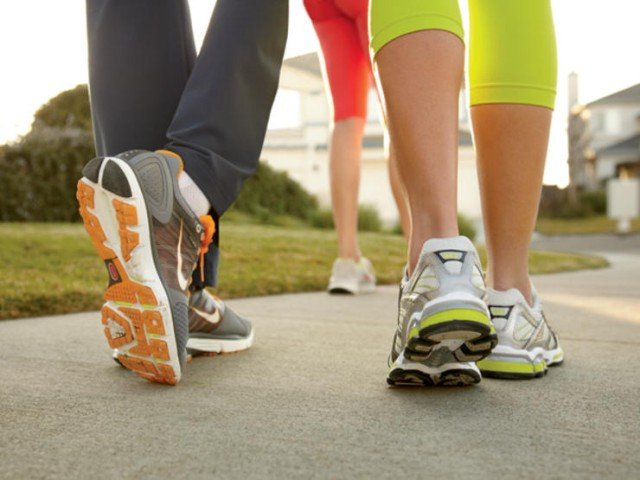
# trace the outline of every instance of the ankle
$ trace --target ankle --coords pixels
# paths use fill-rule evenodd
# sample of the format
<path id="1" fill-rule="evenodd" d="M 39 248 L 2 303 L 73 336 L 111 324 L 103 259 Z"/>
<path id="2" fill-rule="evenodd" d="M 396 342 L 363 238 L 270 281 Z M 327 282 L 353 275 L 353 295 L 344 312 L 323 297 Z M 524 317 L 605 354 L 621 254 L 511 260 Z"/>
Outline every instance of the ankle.
<path id="1" fill-rule="evenodd" d="M 358 247 L 350 247 L 348 248 L 339 248 L 338 254 L 338 258 L 352 260 L 357 263 L 361 257 L 361 253 Z"/>

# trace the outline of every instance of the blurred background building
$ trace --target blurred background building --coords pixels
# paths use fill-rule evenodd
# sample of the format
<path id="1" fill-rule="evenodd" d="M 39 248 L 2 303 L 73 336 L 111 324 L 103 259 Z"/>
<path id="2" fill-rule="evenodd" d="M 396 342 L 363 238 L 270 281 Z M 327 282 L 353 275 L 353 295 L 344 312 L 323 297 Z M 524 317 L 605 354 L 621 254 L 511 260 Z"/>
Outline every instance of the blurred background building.
<path id="1" fill-rule="evenodd" d="M 580 104 L 578 100 L 578 76 L 573 72 L 569 78 L 569 93 L 570 111 L 568 127 L 570 181 L 571 187 L 595 190 L 603 187 L 609 179 L 640 177 L 640 84 L 615 92 L 585 104 Z"/>
<path id="2" fill-rule="evenodd" d="M 579 192 L 605 192 L 607 217 L 617 220 L 617 231 L 628 232 L 631 228 L 631 221 L 640 216 L 640 83 L 612 93 L 585 104 L 580 104 L 578 96 L 578 74 L 572 73 L 569 77 L 568 159 L 570 178 L 568 201 L 576 205 L 580 203 Z"/>

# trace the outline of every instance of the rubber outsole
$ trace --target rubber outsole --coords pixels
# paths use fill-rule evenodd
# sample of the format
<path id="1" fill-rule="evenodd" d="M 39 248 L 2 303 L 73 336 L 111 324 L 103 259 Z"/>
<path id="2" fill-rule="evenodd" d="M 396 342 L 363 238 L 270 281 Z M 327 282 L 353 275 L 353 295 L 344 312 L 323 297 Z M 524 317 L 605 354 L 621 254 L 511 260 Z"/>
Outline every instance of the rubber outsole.
<path id="1" fill-rule="evenodd" d="M 126 369 L 126 368 L 122 363 L 119 358 L 119 356 L 115 351 L 112 357 L 112 358 L 117 365 L 121 367 Z M 189 354 L 187 356 L 187 363 L 191 363 L 193 359 L 193 355 Z"/>
<path id="2" fill-rule="evenodd" d="M 99 256 L 105 263 L 109 277 L 109 284 L 104 295 L 105 303 L 101 311 L 104 333 L 110 348 L 119 352 L 118 357 L 119 364 L 150 381 L 175 385 L 180 378 L 179 358 L 172 358 L 172 352 L 176 351 L 170 308 L 166 305 L 162 305 L 153 289 L 143 283 L 132 280 L 126 266 L 136 249 L 141 248 L 139 232 L 145 228 L 135 203 L 131 201 L 131 188 L 124 173 L 117 163 L 105 158 L 96 158 L 87 164 L 83 172 L 87 175 L 78 181 L 76 194 L 83 223 Z M 107 194 L 112 198 L 109 208 L 109 221 L 118 226 L 119 250 L 109 242 L 102 222 L 95 210 L 97 195 Z M 101 167 L 104 177 L 99 181 Z M 178 372 L 172 365 L 178 364 Z M 114 191 L 109 190 L 106 186 L 111 186 Z"/>
<path id="3" fill-rule="evenodd" d="M 336 287 L 328 290 L 328 293 L 332 295 L 354 295 L 357 293 L 348 289 L 340 287 Z"/>
<path id="4" fill-rule="evenodd" d="M 242 338 L 234 339 L 209 338 L 201 336 L 196 336 L 190 337 L 187 343 L 187 351 L 194 356 L 198 356 L 202 355 L 209 356 L 238 353 L 250 349 L 254 342 L 254 334 L 252 330 L 248 336 Z"/>
<path id="5" fill-rule="evenodd" d="M 460 362 L 476 362 L 488 356 L 497 344 L 498 340 L 496 332 L 487 314 L 474 309 L 458 308 L 442 311 L 421 320 L 418 325 L 411 329 L 409 338 L 404 351 L 404 357 L 415 362 L 425 362 L 435 349 L 443 347 L 448 348 L 456 360 Z"/>
<path id="6" fill-rule="evenodd" d="M 509 380 L 524 380 L 544 377 L 548 372 L 550 368 L 560 366 L 564 363 L 563 359 L 548 364 L 545 360 L 535 363 L 514 362 L 498 361 L 494 361 L 490 359 L 484 359 L 477 364 L 483 376 L 489 378 Z"/>
<path id="7" fill-rule="evenodd" d="M 193 357 L 210 357 L 232 355 L 244 352 L 250 349 L 250 347 L 246 347 L 241 349 L 230 351 L 210 352 L 193 349 L 188 349 L 189 354 Z"/>
<path id="8" fill-rule="evenodd" d="M 433 375 L 417 370 L 406 370 L 399 368 L 394 368 L 389 373 L 387 379 L 387 383 L 391 386 L 454 386 L 458 387 L 463 386 L 470 386 L 481 382 L 481 375 L 472 370 L 464 369 L 455 369 L 447 370 L 437 375 Z"/>

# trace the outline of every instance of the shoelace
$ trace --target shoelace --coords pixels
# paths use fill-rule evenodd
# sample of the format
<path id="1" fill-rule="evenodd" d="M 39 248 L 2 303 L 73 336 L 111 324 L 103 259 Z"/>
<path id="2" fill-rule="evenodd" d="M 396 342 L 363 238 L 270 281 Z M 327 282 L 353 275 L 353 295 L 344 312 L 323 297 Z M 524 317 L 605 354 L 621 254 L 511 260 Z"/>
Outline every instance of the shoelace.
<path id="1" fill-rule="evenodd" d="M 208 252 L 210 244 L 211 244 L 216 230 L 216 226 L 213 218 L 209 215 L 201 215 L 199 219 L 204 229 L 200 239 L 199 257 L 200 271 L 200 278 L 203 282 L 205 278 L 204 271 L 204 255 Z"/>

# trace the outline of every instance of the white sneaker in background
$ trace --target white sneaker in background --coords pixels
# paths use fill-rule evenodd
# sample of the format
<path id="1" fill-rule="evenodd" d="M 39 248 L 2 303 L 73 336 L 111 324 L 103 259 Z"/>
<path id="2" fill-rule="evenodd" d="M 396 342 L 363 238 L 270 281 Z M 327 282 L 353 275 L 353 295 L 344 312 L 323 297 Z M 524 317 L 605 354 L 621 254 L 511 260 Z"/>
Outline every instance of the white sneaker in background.
<path id="1" fill-rule="evenodd" d="M 334 262 L 328 288 L 329 293 L 334 294 L 347 294 L 370 293 L 374 291 L 376 279 L 375 272 L 371 263 L 368 259 L 361 257 L 359 263 L 351 259 L 337 258 Z"/>

